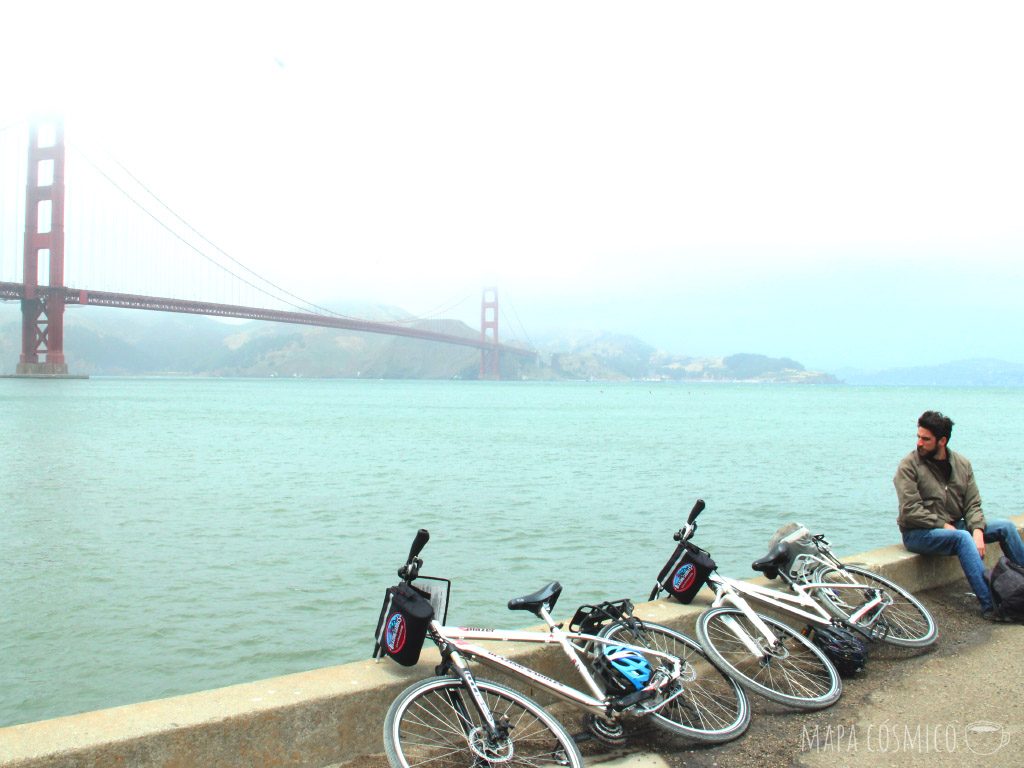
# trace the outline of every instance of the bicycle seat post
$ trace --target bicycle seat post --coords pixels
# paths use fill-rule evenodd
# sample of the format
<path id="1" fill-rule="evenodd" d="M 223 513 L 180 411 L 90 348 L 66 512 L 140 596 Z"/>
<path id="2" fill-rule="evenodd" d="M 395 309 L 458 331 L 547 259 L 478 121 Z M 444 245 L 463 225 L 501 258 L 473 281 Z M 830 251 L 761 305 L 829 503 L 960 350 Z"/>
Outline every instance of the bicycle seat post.
<path id="1" fill-rule="evenodd" d="M 538 609 L 538 614 L 550 630 L 554 630 L 558 628 L 556 624 L 552 618 L 547 604 L 542 604 Z"/>

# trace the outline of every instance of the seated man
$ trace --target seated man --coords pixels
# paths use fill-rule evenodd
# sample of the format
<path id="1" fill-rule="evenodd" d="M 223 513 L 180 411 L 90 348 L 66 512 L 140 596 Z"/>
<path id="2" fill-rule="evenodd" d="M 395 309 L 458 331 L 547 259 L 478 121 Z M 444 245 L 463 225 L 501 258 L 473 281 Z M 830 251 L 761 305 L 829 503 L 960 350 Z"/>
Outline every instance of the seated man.
<path id="1" fill-rule="evenodd" d="M 937 411 L 927 411 L 918 419 L 917 448 L 901 461 L 894 478 L 899 505 L 898 523 L 905 546 L 909 551 L 921 554 L 956 554 L 971 586 L 980 603 L 983 618 L 993 621 L 1004 620 L 994 608 L 992 596 L 984 575 L 983 559 L 986 543 L 999 542 L 1003 553 L 1015 563 L 1024 564 L 1024 545 L 1015 525 L 1007 520 L 985 520 L 970 460 L 947 449 L 953 424 L 952 420 Z"/>

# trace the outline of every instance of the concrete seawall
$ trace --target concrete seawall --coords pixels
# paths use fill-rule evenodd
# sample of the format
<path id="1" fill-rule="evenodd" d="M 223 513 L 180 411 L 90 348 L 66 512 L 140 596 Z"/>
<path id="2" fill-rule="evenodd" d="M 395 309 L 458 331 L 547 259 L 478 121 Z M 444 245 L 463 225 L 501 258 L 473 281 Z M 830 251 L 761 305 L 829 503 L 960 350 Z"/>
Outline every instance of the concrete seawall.
<path id="1" fill-rule="evenodd" d="M 426 649 L 418 666 L 407 670 L 389 661 L 365 661 L 202 692 L 0 729 L 0 767 L 9 768 L 102 768 L 128 766 L 230 768 L 251 766 L 321 768 L 338 765 L 359 757 L 382 752 L 382 724 L 388 705 L 406 685 L 431 674 L 438 659 L 435 649 Z M 965 583 L 957 558 L 912 556 L 900 546 L 892 546 L 845 558 L 849 562 L 863 563 L 915 592 L 952 583 Z M 689 607 L 665 600 L 637 605 L 638 616 L 692 633 L 695 618 L 708 604 L 700 599 Z M 566 673 L 553 649 L 506 645 L 497 649 L 555 677 Z M 993 562 L 998 556 L 998 547 L 990 546 L 987 560 Z M 519 688 L 543 701 L 538 692 L 517 684 Z M 1024 524 L 1023 516 L 1014 519 L 1020 529 Z M 497 678 L 488 669 L 482 675 Z"/>

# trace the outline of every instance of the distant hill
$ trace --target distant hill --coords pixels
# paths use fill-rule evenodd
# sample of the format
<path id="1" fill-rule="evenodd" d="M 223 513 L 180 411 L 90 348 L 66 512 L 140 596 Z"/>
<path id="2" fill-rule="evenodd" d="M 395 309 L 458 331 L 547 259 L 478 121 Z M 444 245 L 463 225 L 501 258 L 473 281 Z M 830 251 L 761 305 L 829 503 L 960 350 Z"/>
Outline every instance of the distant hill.
<path id="1" fill-rule="evenodd" d="M 138 311 L 72 307 L 65 316 L 65 353 L 72 373 L 92 375 L 202 375 L 207 376 L 474 379 L 479 375 L 480 354 L 476 349 L 398 337 L 308 326 L 258 322 L 228 324 L 206 317 Z M 716 381 L 745 381 L 779 383 L 837 383 L 831 375 L 807 370 L 795 360 L 751 354 L 701 358 L 665 353 L 632 336 L 589 331 L 558 334 L 539 342 L 537 359 L 502 356 L 502 378 L 509 379 Z M 417 321 L 398 307 L 351 305 L 331 308 L 345 315 L 377 320 L 406 322 L 415 327 L 475 338 L 479 332 L 455 320 Z M 14 373 L 20 351 L 20 315 L 15 304 L 0 304 L 0 374 Z"/>
<path id="2" fill-rule="evenodd" d="M 798 362 L 785 358 L 773 358 L 756 354 L 737 354 L 725 357 L 690 357 L 663 352 L 632 336 L 595 332 L 579 332 L 546 339 L 539 345 L 546 353 L 552 370 L 559 378 L 686 381 L 737 381 L 771 383 L 839 383 L 835 377 L 825 373 L 808 371 Z"/>
<path id="3" fill-rule="evenodd" d="M 868 371 L 848 369 L 836 372 L 848 384 L 865 385 L 894 386 L 1001 387 L 1015 387 L 1024 386 L 1024 364 L 1013 363 L 994 359 L 971 359 L 930 366 L 896 368 L 879 371 Z"/>

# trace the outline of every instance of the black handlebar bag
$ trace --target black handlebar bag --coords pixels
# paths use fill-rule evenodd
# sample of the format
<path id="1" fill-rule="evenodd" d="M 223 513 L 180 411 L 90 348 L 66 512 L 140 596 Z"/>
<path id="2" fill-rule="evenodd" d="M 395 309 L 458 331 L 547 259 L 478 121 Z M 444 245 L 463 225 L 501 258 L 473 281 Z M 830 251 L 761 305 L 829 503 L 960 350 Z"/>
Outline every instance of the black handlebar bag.
<path id="1" fill-rule="evenodd" d="M 378 659 L 385 655 L 389 656 L 401 665 L 412 666 L 417 663 L 426 635 L 429 624 L 434 615 L 429 593 L 404 582 L 387 589 L 375 635 L 374 658 Z"/>
<path id="2" fill-rule="evenodd" d="M 689 604 L 707 581 L 709 575 L 717 566 L 708 552 L 687 541 L 678 545 L 672 556 L 662 569 L 657 578 L 658 585 L 681 603 Z"/>

